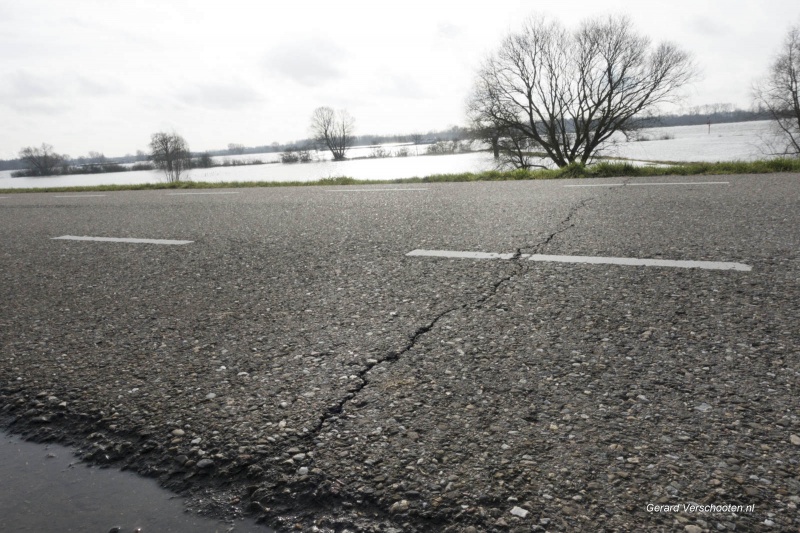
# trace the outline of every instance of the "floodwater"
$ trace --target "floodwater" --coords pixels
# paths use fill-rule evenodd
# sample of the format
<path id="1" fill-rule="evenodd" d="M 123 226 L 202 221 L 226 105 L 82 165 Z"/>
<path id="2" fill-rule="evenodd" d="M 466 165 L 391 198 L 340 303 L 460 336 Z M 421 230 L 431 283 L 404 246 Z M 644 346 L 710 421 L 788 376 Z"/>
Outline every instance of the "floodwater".
<path id="1" fill-rule="evenodd" d="M 640 161 L 710 162 L 725 161 L 748 161 L 767 158 L 765 151 L 764 142 L 773 139 L 770 129 L 771 121 L 754 121 L 737 123 L 712 124 L 710 128 L 706 125 L 682 126 L 643 129 L 641 133 L 641 141 L 625 142 L 621 134 L 613 138 L 618 142 L 604 151 L 603 155 L 612 155 Z"/>
<path id="2" fill-rule="evenodd" d="M 434 174 L 476 172 L 492 168 L 494 164 L 490 154 L 483 152 L 447 155 L 356 159 L 337 162 L 326 160 L 304 163 L 284 164 L 278 163 L 193 169 L 187 173 L 186 179 L 197 181 L 221 182 L 244 181 L 304 182 L 327 178 L 344 176 L 365 180 L 388 180 L 400 178 L 421 177 Z M 156 183 L 164 181 L 163 173 L 156 171 L 132 171 L 102 174 L 71 175 L 51 177 L 11 178 L 8 170 L 0 173 L 0 188 L 22 188 Z M 259 154 L 249 154 L 232 159 L 260 159 Z M 275 154 L 263 154 L 272 158 Z M 264 156 L 263 161 L 271 160 Z"/>
<path id="3" fill-rule="evenodd" d="M 365 180 L 387 180 L 453 173 L 478 172 L 494 168 L 495 162 L 487 151 L 446 155 L 424 156 L 427 146 L 389 144 L 381 147 L 393 154 L 404 147 L 410 155 L 404 157 L 368 158 L 375 147 L 355 147 L 348 152 L 349 161 L 334 162 L 329 160 L 329 153 L 315 152 L 316 161 L 308 163 L 279 164 L 280 153 L 251 154 L 215 157 L 219 161 L 232 160 L 261 160 L 267 164 L 193 169 L 186 174 L 188 180 L 218 182 L 247 181 L 302 182 L 342 176 Z M 614 142 L 603 151 L 602 155 L 622 157 L 638 162 L 658 161 L 744 161 L 765 158 L 764 140 L 770 137 L 770 121 L 755 121 L 738 123 L 703 125 L 644 129 L 641 133 L 641 140 L 628 142 L 620 135 L 613 137 Z M 137 171 L 103 174 L 32 178 L 10 178 L 11 171 L 0 171 L 0 188 L 23 188 L 156 183 L 164 180 L 163 174 L 156 171 Z"/>
<path id="4" fill-rule="evenodd" d="M 159 487 L 155 480 L 143 478 L 131 472 L 124 472 L 111 468 L 90 467 L 78 461 L 71 449 L 53 444 L 34 444 L 0 432 L 0 531 L 20 533 L 82 533 L 91 531 L 104 533 L 118 526 L 122 533 L 132 533 L 139 527 L 143 533 L 272 533 L 271 529 L 249 520 L 229 524 L 187 512 L 182 499 Z"/>

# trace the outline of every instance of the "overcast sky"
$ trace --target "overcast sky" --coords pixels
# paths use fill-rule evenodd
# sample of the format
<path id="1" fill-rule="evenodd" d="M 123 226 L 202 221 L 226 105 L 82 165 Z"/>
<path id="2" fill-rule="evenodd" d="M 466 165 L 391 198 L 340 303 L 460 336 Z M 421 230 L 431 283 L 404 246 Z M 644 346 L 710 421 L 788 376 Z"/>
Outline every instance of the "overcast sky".
<path id="1" fill-rule="evenodd" d="M 232 142 L 252 146 L 307 138 L 310 113 L 320 105 L 346 109 L 356 118 L 357 134 L 413 133 L 464 124 L 464 104 L 478 65 L 521 20 L 534 12 L 554 16 L 569 26 L 587 16 L 622 13 L 629 15 L 638 29 L 656 41 L 673 40 L 692 53 L 702 73 L 701 79 L 686 89 L 686 104 L 731 103 L 748 108 L 751 83 L 764 73 L 790 25 L 800 23 L 800 3 L 796 0 L 588 0 L 463 2 L 434 0 L 395 2 L 318 1 L 284 2 L 173 0 L 0 0 L 0 159 L 15 158 L 22 147 L 47 142 L 58 152 L 76 157 L 94 150 L 113 157 L 146 149 L 152 132 L 174 130 L 185 137 L 193 151 L 221 148 Z"/>

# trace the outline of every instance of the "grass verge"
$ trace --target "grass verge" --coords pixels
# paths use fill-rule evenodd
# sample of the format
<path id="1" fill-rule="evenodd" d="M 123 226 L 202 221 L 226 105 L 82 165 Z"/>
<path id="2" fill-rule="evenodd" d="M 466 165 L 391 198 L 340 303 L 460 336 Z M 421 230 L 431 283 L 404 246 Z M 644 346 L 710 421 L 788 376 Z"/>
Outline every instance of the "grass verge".
<path id="1" fill-rule="evenodd" d="M 108 185 L 14 189 L 0 189 L 0 194 L 40 192 L 75 192 L 172 189 L 203 189 L 261 187 L 318 186 L 369 185 L 487 181 L 525 180 L 571 178 L 594 178 L 707 175 L 734 174 L 757 174 L 787 172 L 800 172 L 800 159 L 782 158 L 747 162 L 688 163 L 660 166 L 637 166 L 627 162 L 602 162 L 589 166 L 574 164 L 559 169 L 545 170 L 519 170 L 503 171 L 493 170 L 476 173 L 440 174 L 430 176 L 388 180 L 358 180 L 347 177 L 326 178 L 307 182 L 241 181 L 231 182 L 203 182 L 185 181 L 177 183 L 154 183 L 123 185 Z"/>

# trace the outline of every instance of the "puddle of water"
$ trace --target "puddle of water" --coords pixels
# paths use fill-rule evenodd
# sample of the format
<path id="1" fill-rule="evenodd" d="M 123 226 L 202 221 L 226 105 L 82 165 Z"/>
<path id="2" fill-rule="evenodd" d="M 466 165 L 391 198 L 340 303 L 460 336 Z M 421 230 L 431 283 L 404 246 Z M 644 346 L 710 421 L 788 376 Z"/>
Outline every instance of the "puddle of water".
<path id="1" fill-rule="evenodd" d="M 157 481 L 111 468 L 100 469 L 80 463 L 69 448 L 51 444 L 34 444 L 0 432 L 0 531 L 40 533 L 46 532 L 63 533 L 108 532 L 113 527 L 120 527 L 121 533 L 132 533 L 139 527 L 143 533 L 224 533 L 269 533 L 273 530 L 252 521 L 240 521 L 230 524 L 185 512 L 184 500 L 158 486 Z"/>

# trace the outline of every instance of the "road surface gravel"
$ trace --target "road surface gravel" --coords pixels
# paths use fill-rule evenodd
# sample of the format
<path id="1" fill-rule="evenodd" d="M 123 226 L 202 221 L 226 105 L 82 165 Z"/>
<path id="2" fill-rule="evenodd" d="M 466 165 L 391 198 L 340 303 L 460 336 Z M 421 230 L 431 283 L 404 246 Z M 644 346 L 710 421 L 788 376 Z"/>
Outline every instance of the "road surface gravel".
<path id="1" fill-rule="evenodd" d="M 84 460 L 137 471 L 190 498 L 191 509 L 217 516 L 252 515 L 281 531 L 783 531 L 800 529 L 800 423 L 797 392 L 800 385 L 800 175 L 716 176 L 729 184 L 568 188 L 578 180 L 430 184 L 413 191 L 330 192 L 330 187 L 234 189 L 239 194 L 170 196 L 164 191 L 114 192 L 103 197 L 57 198 L 52 194 L 16 194 L 0 200 L 0 423 L 29 439 L 77 445 Z M 752 266 L 750 272 L 525 261 L 523 253 L 739 262 Z M 509 261 L 405 256 L 414 249 L 512 253 Z M 186 246 L 56 240 L 61 235 L 190 240 Z M 641 177 L 607 183 L 648 183 Z M 686 183 L 690 177 L 650 179 Z"/>

